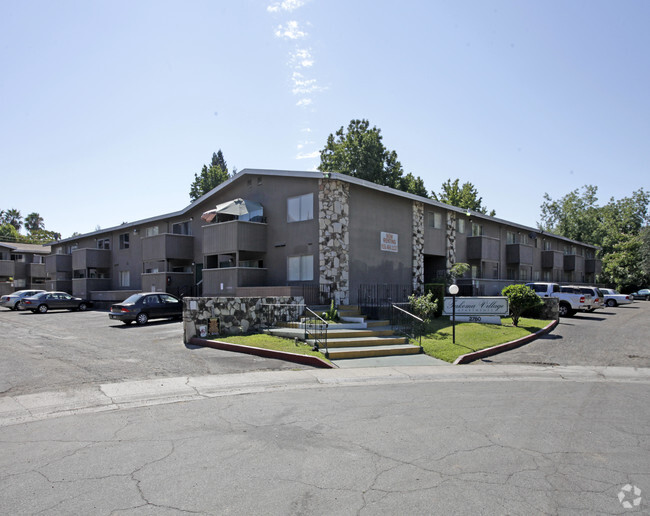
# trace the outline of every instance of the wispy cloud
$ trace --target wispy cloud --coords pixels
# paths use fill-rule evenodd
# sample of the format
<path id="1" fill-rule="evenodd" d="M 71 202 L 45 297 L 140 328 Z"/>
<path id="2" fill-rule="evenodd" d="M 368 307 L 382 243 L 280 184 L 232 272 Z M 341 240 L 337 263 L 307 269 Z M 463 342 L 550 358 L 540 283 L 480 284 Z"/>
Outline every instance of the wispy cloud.
<path id="1" fill-rule="evenodd" d="M 319 157 L 320 153 L 320 151 L 314 151 L 310 153 L 299 153 L 296 157 L 296 159 L 313 159 Z"/>
<path id="2" fill-rule="evenodd" d="M 298 72 L 294 72 L 292 75 L 292 79 L 293 85 L 292 93 L 296 95 L 301 94 L 306 94 L 311 93 L 317 91 L 321 91 L 322 89 L 317 83 L 316 79 L 309 79 L 305 78 L 302 74 Z"/>
<path id="3" fill-rule="evenodd" d="M 310 49 L 298 49 L 290 55 L 290 63 L 293 67 L 298 68 L 308 68 L 314 65 L 314 61 Z"/>
<path id="4" fill-rule="evenodd" d="M 297 21 L 288 21 L 286 25 L 279 25 L 275 32 L 275 36 L 280 38 L 294 40 L 300 39 L 306 37 L 307 33 L 300 29 Z"/>
<path id="5" fill-rule="evenodd" d="M 304 0 L 284 0 L 280 2 L 275 2 L 271 4 L 267 7 L 267 11 L 273 13 L 282 11 L 286 11 L 290 12 L 304 5 Z"/>
<path id="6" fill-rule="evenodd" d="M 301 132 L 307 133 L 311 133 L 312 131 L 312 129 L 308 127 L 306 127 L 301 129 Z"/>
<path id="7" fill-rule="evenodd" d="M 299 107 L 306 107 L 312 104 L 312 99 L 308 98 L 302 98 L 295 104 Z"/>

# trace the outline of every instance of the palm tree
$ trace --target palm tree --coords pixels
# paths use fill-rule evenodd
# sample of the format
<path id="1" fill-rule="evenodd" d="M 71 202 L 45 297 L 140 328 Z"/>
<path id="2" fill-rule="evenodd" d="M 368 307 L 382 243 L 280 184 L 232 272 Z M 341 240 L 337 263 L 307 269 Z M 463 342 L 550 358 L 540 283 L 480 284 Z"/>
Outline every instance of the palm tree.
<path id="1" fill-rule="evenodd" d="M 3 223 L 12 225 L 19 232 L 23 224 L 23 218 L 19 210 L 12 208 L 11 209 L 4 211 L 3 218 Z"/>
<path id="2" fill-rule="evenodd" d="M 45 228 L 43 216 L 42 218 L 39 213 L 33 212 L 25 216 L 25 227 L 31 234 L 35 231 L 40 230 Z"/>

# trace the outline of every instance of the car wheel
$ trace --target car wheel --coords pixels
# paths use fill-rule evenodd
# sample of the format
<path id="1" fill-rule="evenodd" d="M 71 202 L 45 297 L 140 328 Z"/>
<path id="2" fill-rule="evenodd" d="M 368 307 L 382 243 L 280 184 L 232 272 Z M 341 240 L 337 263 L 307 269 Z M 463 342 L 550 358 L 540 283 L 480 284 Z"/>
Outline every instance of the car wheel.
<path id="1" fill-rule="evenodd" d="M 48 306 L 44 304 L 40 304 L 37 309 L 39 313 L 43 314 L 47 312 L 48 310 Z"/>
<path id="2" fill-rule="evenodd" d="M 615 307 L 617 306 L 617 302 L 615 300 L 611 299 L 606 302 L 608 303 L 606 303 L 608 307 Z"/>
<path id="3" fill-rule="evenodd" d="M 145 313 L 139 313 L 136 318 L 136 320 L 137 324 L 142 325 L 143 325 L 147 324 L 148 320 L 148 315 Z"/>
<path id="4" fill-rule="evenodd" d="M 78 309 L 80 311 L 86 311 L 87 309 L 87 304 L 83 302 L 79 304 Z"/>
<path id="5" fill-rule="evenodd" d="M 14 308 L 12 309 L 17 311 L 19 309 L 20 301 L 19 301 L 15 303 L 13 307 Z"/>
<path id="6" fill-rule="evenodd" d="M 560 303 L 559 306 L 559 316 L 562 317 L 567 317 L 571 311 L 570 307 L 568 304 L 564 303 Z"/>

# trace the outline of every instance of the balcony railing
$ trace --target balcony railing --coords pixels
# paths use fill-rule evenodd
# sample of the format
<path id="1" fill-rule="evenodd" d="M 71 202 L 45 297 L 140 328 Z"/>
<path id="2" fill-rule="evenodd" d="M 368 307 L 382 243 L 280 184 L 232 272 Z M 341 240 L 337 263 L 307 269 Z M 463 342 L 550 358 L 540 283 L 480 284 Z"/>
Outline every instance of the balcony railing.
<path id="1" fill-rule="evenodd" d="M 93 268 L 107 268 L 111 267 L 111 250 L 86 248 L 87 249 L 79 249 L 72 251 L 72 266 L 73 270 Z"/>
<path id="2" fill-rule="evenodd" d="M 262 252 L 266 252 L 267 244 L 267 224 L 256 222 L 240 221 L 233 221 L 211 224 L 203 227 L 203 255 L 212 255 L 230 253 L 239 251 Z"/>
<path id="3" fill-rule="evenodd" d="M 486 260 L 497 261 L 499 260 L 500 240 L 496 238 L 484 236 L 473 236 L 467 238 L 467 260 Z"/>
<path id="4" fill-rule="evenodd" d="M 15 262 L 11 260 L 0 260 L 0 277 L 6 276 L 7 277 L 11 277 L 15 276 Z"/>
<path id="5" fill-rule="evenodd" d="M 194 236 L 182 235 L 166 233 L 144 238 L 142 240 L 142 261 L 158 261 L 175 259 L 184 260 L 192 260 L 194 256 Z"/>
<path id="6" fill-rule="evenodd" d="M 203 269 L 203 296 L 209 296 L 233 295 L 238 287 L 261 286 L 266 285 L 267 269 L 259 268 L 250 268 L 232 267 L 227 268 Z"/>
<path id="7" fill-rule="evenodd" d="M 506 247 L 506 262 L 510 264 L 516 264 L 533 265 L 533 247 L 527 245 L 517 244 L 507 244 Z"/>

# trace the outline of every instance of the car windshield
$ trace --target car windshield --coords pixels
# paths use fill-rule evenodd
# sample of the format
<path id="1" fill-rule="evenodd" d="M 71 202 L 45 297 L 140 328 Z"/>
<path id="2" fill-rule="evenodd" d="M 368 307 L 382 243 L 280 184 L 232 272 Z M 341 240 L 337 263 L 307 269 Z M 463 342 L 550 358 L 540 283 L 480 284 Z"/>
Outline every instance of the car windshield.
<path id="1" fill-rule="evenodd" d="M 130 296 L 121 303 L 126 304 L 136 303 L 142 296 L 142 294 L 134 294 Z"/>

